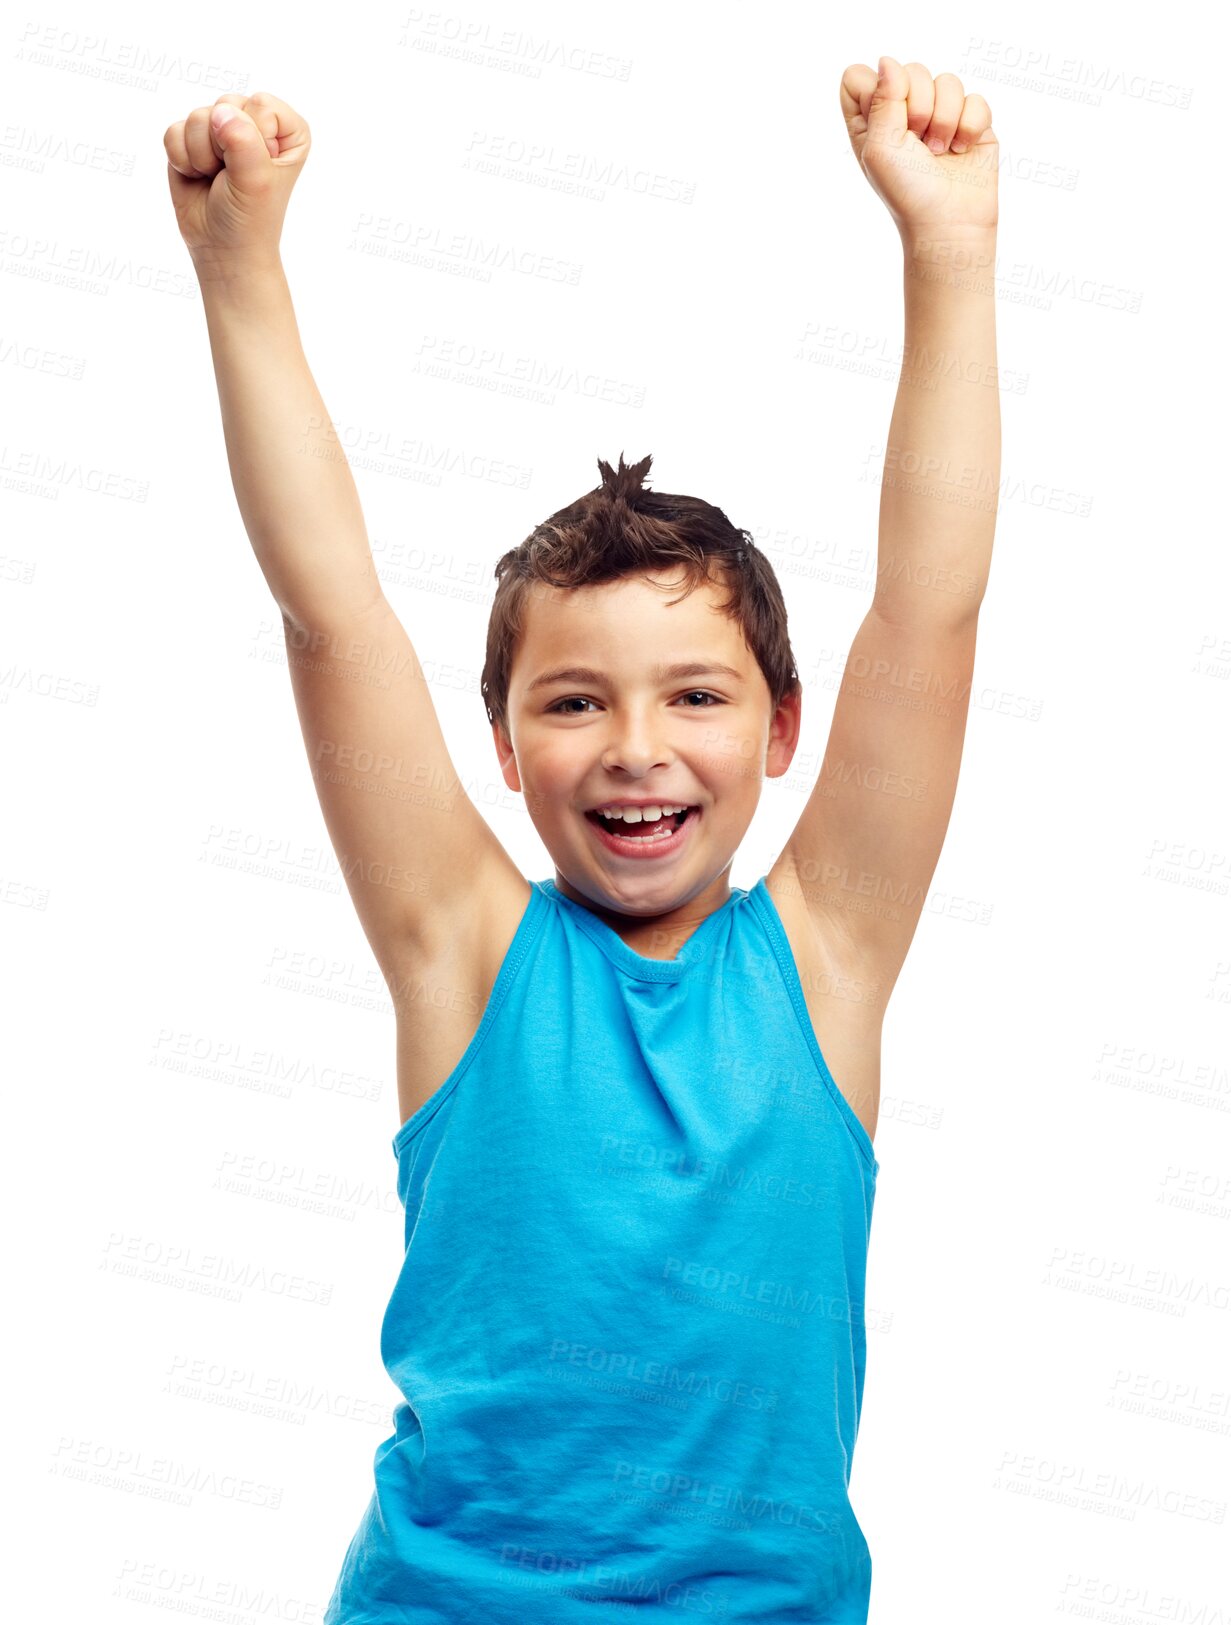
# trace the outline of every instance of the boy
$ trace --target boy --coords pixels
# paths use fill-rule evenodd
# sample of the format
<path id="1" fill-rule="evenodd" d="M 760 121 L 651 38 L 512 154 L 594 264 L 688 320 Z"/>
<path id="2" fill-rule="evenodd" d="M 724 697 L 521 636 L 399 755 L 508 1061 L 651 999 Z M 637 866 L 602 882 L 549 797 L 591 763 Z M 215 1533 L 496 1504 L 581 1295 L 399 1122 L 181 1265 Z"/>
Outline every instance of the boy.
<path id="1" fill-rule="evenodd" d="M 305 424 L 329 422 L 301 349 L 277 247 L 286 201 L 310 143 L 305 121 L 272 95 L 224 96 L 165 133 L 172 201 L 201 283 L 237 500 L 260 566 L 283 615 L 295 698 L 326 824 L 397 1013 L 400 1126 L 393 1140 L 407 1251 L 381 1329 L 382 1358 L 404 1397 L 375 1456 L 375 1486 L 330 1600 L 325 1625 L 591 1621 L 632 1605 L 644 1620 L 866 1622 L 872 1561 L 847 1493 L 866 1362 L 863 1293 L 873 1196 L 881 1023 L 942 847 L 956 784 L 996 507 L 966 488 L 995 492 L 1000 471 L 993 300 L 997 155 L 987 104 L 949 75 L 889 59 L 846 69 L 839 94 L 853 150 L 898 227 L 905 252 L 905 347 L 881 493 L 878 586 L 852 648 L 820 777 L 782 854 L 752 889 L 731 888 L 728 871 L 767 777 L 787 772 L 800 734 L 801 694 L 773 568 L 718 507 L 646 488 L 650 460 L 599 466 L 603 482 L 500 558 L 482 687 L 504 781 L 520 792 L 555 865 L 555 880 L 526 881 L 458 784 L 416 656 L 378 582 L 346 459 L 299 456 Z M 417 805 L 382 795 L 379 777 L 347 770 L 339 746 L 414 763 L 442 793 Z"/>

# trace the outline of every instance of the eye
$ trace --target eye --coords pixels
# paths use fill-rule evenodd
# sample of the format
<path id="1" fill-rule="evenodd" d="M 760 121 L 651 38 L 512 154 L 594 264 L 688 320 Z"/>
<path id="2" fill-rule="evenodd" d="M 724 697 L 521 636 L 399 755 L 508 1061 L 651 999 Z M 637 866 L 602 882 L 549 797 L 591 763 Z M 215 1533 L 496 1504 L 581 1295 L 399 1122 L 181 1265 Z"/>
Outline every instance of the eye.
<path id="1" fill-rule="evenodd" d="M 567 696 L 547 706 L 547 714 L 580 715 L 586 713 L 579 711 L 565 710 L 564 707 L 575 705 L 584 706 L 596 703 L 582 696 Z M 715 705 L 720 705 L 727 702 L 707 691 L 696 690 L 679 697 L 683 700 L 699 699 L 704 703 L 697 705 L 687 705 L 688 709 L 703 709 Z"/>

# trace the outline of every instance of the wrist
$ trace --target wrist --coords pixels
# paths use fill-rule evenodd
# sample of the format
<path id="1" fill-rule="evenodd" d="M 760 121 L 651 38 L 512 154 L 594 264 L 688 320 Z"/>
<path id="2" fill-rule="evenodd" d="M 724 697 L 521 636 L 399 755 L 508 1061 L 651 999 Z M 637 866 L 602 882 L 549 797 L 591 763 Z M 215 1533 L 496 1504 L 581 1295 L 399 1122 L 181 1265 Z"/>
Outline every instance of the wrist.
<path id="1" fill-rule="evenodd" d="M 995 278 L 997 250 L 996 226 L 955 227 L 942 223 L 935 226 L 913 225 L 901 231 L 905 273 L 908 283 L 922 283 L 989 293 Z"/>
<path id="2" fill-rule="evenodd" d="M 190 255 L 198 283 L 204 293 L 207 289 L 231 290 L 283 280 L 285 275 L 280 256 L 276 253 L 269 255 L 222 253 L 215 250 L 192 250 Z"/>
<path id="3" fill-rule="evenodd" d="M 969 254 L 994 251 L 998 228 L 996 224 L 972 226 L 955 225 L 947 222 L 928 223 L 914 222 L 898 228 L 904 252 L 911 258 L 925 258 L 931 255 L 954 255 L 964 250 Z"/>

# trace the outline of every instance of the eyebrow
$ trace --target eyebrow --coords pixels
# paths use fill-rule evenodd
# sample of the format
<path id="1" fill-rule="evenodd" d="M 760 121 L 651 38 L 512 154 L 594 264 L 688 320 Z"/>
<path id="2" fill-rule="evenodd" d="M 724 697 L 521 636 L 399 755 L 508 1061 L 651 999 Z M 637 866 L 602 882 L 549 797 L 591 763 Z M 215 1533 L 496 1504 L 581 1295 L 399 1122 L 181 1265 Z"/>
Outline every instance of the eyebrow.
<path id="1" fill-rule="evenodd" d="M 651 681 L 679 680 L 712 675 L 720 675 L 739 681 L 743 681 L 743 674 L 726 664 L 709 662 L 680 662 L 667 665 L 660 664 L 652 668 L 649 674 Z M 582 666 L 566 666 L 552 669 L 539 675 L 528 685 L 527 693 L 556 684 L 565 682 L 594 685 L 600 685 L 606 680 L 601 672 L 593 668 Z"/>

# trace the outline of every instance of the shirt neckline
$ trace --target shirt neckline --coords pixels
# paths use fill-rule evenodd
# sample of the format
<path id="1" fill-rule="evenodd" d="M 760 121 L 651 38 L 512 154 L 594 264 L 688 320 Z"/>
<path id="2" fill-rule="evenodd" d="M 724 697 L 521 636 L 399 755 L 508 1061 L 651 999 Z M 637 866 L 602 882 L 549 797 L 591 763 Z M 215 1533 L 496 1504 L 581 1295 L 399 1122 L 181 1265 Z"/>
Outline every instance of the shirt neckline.
<path id="1" fill-rule="evenodd" d="M 703 957 L 707 938 L 737 903 L 748 897 L 747 889 L 732 887 L 725 901 L 697 926 L 672 959 L 659 959 L 641 955 L 629 946 L 611 926 L 592 910 L 564 894 L 551 879 L 538 882 L 542 890 L 565 906 L 572 914 L 578 925 L 618 967 L 642 981 L 665 982 L 678 980 Z"/>

